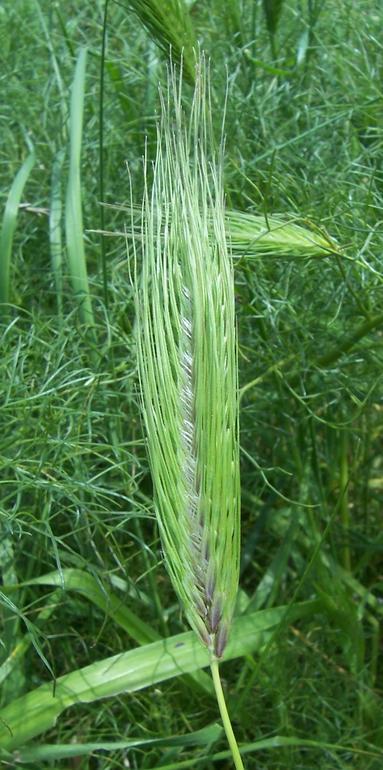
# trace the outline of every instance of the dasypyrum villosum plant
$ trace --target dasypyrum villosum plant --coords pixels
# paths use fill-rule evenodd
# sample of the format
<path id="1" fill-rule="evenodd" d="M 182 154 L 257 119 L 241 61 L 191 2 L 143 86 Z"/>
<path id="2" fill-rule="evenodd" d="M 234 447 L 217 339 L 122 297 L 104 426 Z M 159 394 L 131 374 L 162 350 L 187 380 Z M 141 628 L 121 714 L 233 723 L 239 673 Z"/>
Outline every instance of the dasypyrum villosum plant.
<path id="1" fill-rule="evenodd" d="M 149 184 L 149 164 L 145 162 L 145 189 L 142 214 L 142 232 L 138 242 L 142 245 L 142 265 L 140 278 L 136 278 L 137 346 L 142 406 L 155 499 L 155 506 L 165 562 L 175 589 L 190 624 L 211 654 L 211 667 L 222 717 L 237 768 L 243 767 L 227 713 L 219 677 L 218 662 L 225 649 L 236 597 L 239 567 L 240 511 L 237 354 L 233 270 L 226 243 L 222 173 L 222 145 L 215 151 L 211 130 L 208 68 L 202 55 L 196 64 L 196 83 L 190 116 L 187 120 L 181 104 L 182 77 L 177 80 L 174 68 L 170 66 L 167 93 L 161 95 L 161 118 L 158 128 L 157 151 Z"/>

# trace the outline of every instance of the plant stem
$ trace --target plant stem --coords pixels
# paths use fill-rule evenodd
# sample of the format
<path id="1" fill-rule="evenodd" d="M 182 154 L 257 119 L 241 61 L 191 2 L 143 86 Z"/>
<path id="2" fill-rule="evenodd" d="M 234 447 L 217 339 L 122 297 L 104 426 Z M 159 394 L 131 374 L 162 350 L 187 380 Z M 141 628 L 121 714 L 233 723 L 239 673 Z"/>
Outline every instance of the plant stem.
<path id="1" fill-rule="evenodd" d="M 219 667 L 217 659 L 213 658 L 211 662 L 211 668 L 212 676 L 219 708 L 224 728 L 233 759 L 236 770 L 244 770 L 244 768 L 235 736 L 233 731 L 229 714 L 227 708 L 225 698 L 222 687 L 219 671 Z"/>
<path id="2" fill-rule="evenodd" d="M 350 523 L 348 491 L 349 483 L 348 452 L 348 434 L 343 430 L 340 437 L 340 492 L 341 496 L 340 507 L 341 518 L 343 529 L 343 536 L 345 540 L 343 548 L 343 567 L 349 572 L 351 572 L 351 559 L 349 539 L 350 537 Z"/>
<path id="3" fill-rule="evenodd" d="M 107 30 L 107 20 L 109 0 L 105 0 L 103 20 L 101 56 L 100 61 L 100 70 L 99 87 L 100 91 L 99 102 L 99 193 L 101 205 L 99 210 L 100 214 L 100 249 L 102 270 L 103 282 L 103 295 L 105 308 L 108 308 L 108 277 L 106 255 L 105 235 L 104 196 L 104 95 L 105 65 Z"/>

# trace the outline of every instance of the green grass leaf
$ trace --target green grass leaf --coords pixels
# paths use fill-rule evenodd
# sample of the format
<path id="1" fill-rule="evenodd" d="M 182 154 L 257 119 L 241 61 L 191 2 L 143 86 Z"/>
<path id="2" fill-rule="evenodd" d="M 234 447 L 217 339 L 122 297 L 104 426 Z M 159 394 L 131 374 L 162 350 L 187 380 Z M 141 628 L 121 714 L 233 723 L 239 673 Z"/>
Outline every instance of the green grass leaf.
<path id="1" fill-rule="evenodd" d="M 263 8 L 266 21 L 266 24 L 270 39 L 273 57 L 276 58 L 275 37 L 279 23 L 284 1 L 285 0 L 263 0 Z"/>
<path id="2" fill-rule="evenodd" d="M 288 748 L 312 748 L 324 752 L 336 755 L 340 752 L 346 752 L 353 755 L 371 759 L 382 759 L 383 753 L 379 751 L 358 750 L 353 747 L 337 743 L 331 743 L 319 740 L 309 739 L 297 736 L 276 735 L 270 738 L 262 739 L 241 745 L 241 754 L 246 755 L 261 751 L 268 750 Z M 171 763 L 163 764 L 152 769 L 153 770 L 184 770 L 206 761 L 221 762 L 231 758 L 230 751 L 220 751 L 208 756 L 203 755 Z"/>
<path id="3" fill-rule="evenodd" d="M 108 614 L 111 619 L 119 625 L 138 643 L 145 644 L 159 638 L 158 634 L 125 605 L 122 599 L 112 592 L 108 586 L 104 585 L 91 574 L 75 568 L 65 568 L 59 572 L 57 571 L 35 578 L 26 584 L 31 585 L 42 585 L 62 587 L 65 591 L 72 590 L 80 593 L 97 606 Z"/>
<path id="4" fill-rule="evenodd" d="M 109 752 L 144 747 L 175 747 L 204 746 L 217 741 L 223 733 L 221 725 L 213 724 L 197 731 L 181 735 L 158 738 L 133 738 L 123 741 L 105 741 L 101 742 L 55 745 L 48 744 L 24 749 L 17 752 L 17 758 L 20 763 L 62 759 L 93 754 L 98 751 Z"/>
<path id="5" fill-rule="evenodd" d="M 66 239 L 69 273 L 75 297 L 78 304 L 80 318 L 85 327 L 94 328 L 94 320 L 89 285 L 84 244 L 82 210 L 81 179 L 80 169 L 85 83 L 86 58 L 87 54 L 86 49 L 82 48 L 79 53 L 71 92 L 69 125 L 70 141 L 70 164 L 66 195 L 65 220 Z"/>
<path id="6" fill-rule="evenodd" d="M 209 665 L 210 661 L 209 651 L 201 645 L 194 632 L 186 632 L 97 662 L 58 678 L 53 689 L 53 683 L 45 684 L 14 701 L 0 711 L 0 748 L 9 751 L 19 747 L 53 726 L 62 711 L 78 703 L 87 703 L 124 693 L 133 692 L 182 674 L 195 672 Z M 224 654 L 224 661 L 252 653 L 262 646 L 264 634 L 284 622 L 290 622 L 306 615 L 311 615 L 318 607 L 317 602 L 305 602 L 297 605 L 278 607 L 235 619 L 230 638 Z"/>
<path id="7" fill-rule="evenodd" d="M 15 178 L 9 192 L 4 211 L 0 236 L 0 304 L 7 303 L 10 301 L 10 280 L 11 258 L 14 235 L 17 223 L 17 219 L 21 197 L 26 183 L 35 163 L 35 153 L 31 152 L 22 165 Z"/>
<path id="8" fill-rule="evenodd" d="M 22 585 L 40 585 L 60 587 L 66 591 L 74 591 L 82 594 L 85 598 L 103 611 L 110 619 L 121 627 L 139 644 L 146 644 L 160 639 L 160 635 L 148 624 L 143 621 L 138 615 L 127 607 L 123 599 L 111 591 L 110 587 L 91 574 L 75 568 L 65 568 L 60 571 L 56 571 L 33 579 Z M 213 696 L 213 689 L 210 677 L 202 672 L 198 672 L 186 678 L 188 685 L 201 690 Z"/>

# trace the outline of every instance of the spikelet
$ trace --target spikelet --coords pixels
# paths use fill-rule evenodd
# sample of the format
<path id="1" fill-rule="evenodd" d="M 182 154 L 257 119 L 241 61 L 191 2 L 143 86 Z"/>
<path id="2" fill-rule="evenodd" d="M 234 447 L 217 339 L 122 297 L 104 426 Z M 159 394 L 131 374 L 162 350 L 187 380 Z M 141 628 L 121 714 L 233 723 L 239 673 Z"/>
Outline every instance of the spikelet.
<path id="1" fill-rule="evenodd" d="M 337 254 L 342 256 L 342 248 L 324 229 L 317 226 L 307 220 L 303 220 L 293 214 L 257 214 L 230 209 L 225 209 L 225 231 L 235 265 L 239 259 L 245 263 L 257 259 L 266 258 L 286 259 L 290 260 L 299 258 L 308 259 L 326 258 Z M 131 218 L 130 229 L 125 233 L 118 234 L 139 240 L 142 236 L 138 221 L 141 217 L 141 209 L 136 206 L 125 207 L 120 205 L 119 209 L 128 211 Z M 209 229 L 210 237 L 214 238 L 212 217 L 209 216 Z"/>
<path id="2" fill-rule="evenodd" d="M 269 257 L 293 259 L 298 258 L 320 258 L 342 253 L 338 244 L 324 231 L 306 221 L 303 223 L 295 216 L 276 214 L 266 216 L 251 213 L 232 210 L 225 213 L 225 222 L 226 234 L 229 239 L 233 257 L 243 258 L 247 260 L 256 259 L 260 257 Z"/>
<path id="3" fill-rule="evenodd" d="M 195 91 L 190 116 L 187 120 L 181 105 L 181 81 L 170 67 L 167 92 L 161 95 L 161 119 L 158 127 L 157 148 L 151 184 L 149 180 L 151 168 L 146 160 L 141 235 L 134 248 L 142 247 L 141 276 L 136 278 L 137 347 L 142 406 L 155 499 L 155 506 L 165 562 L 174 587 L 190 624 L 215 657 L 221 657 L 226 644 L 238 585 L 240 516 L 237 358 L 233 270 L 226 243 L 224 203 L 222 181 L 222 144 L 217 154 L 213 148 L 210 120 L 208 69 L 202 56 L 197 63 Z"/>

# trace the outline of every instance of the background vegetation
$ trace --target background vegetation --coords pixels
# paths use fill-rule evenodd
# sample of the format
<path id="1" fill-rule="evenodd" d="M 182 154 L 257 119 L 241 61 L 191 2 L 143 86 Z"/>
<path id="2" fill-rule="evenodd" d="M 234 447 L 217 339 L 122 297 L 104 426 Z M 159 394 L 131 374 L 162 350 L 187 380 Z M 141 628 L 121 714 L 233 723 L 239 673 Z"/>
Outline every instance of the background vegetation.
<path id="1" fill-rule="evenodd" d="M 146 677 L 132 692 L 96 701 L 90 695 L 45 725 L 41 717 L 32 744 L 25 724 L 32 713 L 31 701 L 17 700 L 45 682 L 48 687 L 36 695 L 33 708 L 50 711 L 54 679 L 141 645 L 141 661 L 150 661 L 146 643 L 181 632 L 185 627 L 164 569 L 152 507 L 152 496 L 137 395 L 133 290 L 130 278 L 129 215 L 123 207 L 130 203 L 128 161 L 134 201 L 140 203 L 143 183 L 142 157 L 147 143 L 149 157 L 154 154 L 158 83 L 166 79 L 166 52 L 171 44 L 175 60 L 184 49 L 186 79 L 193 79 L 193 48 L 198 42 L 211 58 L 214 122 L 219 133 L 228 79 L 225 182 L 228 208 L 270 216 L 277 213 L 326 230 L 342 252 L 304 258 L 295 248 L 236 255 L 236 288 L 240 349 L 242 497 L 242 560 L 236 649 L 222 668 L 230 709 L 248 770 L 379 769 L 383 756 L 381 643 L 382 513 L 383 469 L 382 436 L 382 194 L 382 4 L 377 0 L 270 0 L 109 2 L 53 3 L 42 0 L 5 0 L 0 9 L 2 92 L 0 145 L 2 221 L 0 243 L 1 324 L 0 545 L 2 635 L 0 644 L 1 740 L 3 764 L 59 768 L 230 768 L 211 688 L 203 676 Z M 254 634 L 248 615 L 271 619 L 263 634 Z M 308 602 L 294 617 L 276 608 Z M 185 84 L 185 103 L 193 89 Z M 101 687 L 111 681 L 104 670 Z"/>

